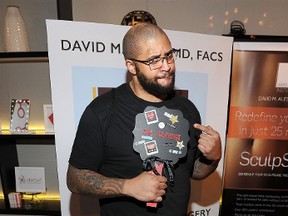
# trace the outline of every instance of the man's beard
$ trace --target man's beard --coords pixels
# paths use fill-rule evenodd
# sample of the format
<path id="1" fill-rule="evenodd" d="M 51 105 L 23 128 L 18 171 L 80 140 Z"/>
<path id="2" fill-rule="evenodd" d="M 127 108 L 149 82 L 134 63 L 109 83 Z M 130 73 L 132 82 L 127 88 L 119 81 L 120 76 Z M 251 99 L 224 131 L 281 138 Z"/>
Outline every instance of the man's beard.
<path id="1" fill-rule="evenodd" d="M 137 66 L 136 67 L 136 75 L 140 84 L 144 90 L 150 94 L 160 98 L 169 94 L 172 92 L 173 92 L 175 83 L 175 73 L 172 74 L 172 79 L 170 84 L 166 86 L 161 86 L 157 81 L 161 78 L 157 77 L 156 77 L 153 79 L 149 79 L 141 72 Z"/>

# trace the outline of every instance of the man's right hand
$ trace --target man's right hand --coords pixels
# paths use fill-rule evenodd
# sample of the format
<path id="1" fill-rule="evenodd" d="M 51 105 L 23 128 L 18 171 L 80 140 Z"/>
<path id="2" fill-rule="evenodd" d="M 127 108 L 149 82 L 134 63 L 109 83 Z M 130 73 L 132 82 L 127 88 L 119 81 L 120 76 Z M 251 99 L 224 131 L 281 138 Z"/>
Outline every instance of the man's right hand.
<path id="1" fill-rule="evenodd" d="M 153 174 L 153 173 L 148 172 L 144 172 L 134 178 L 125 180 L 123 187 L 123 194 L 136 198 L 138 200 L 146 202 L 160 202 L 163 200 L 162 196 L 165 195 L 167 186 L 167 181 L 166 177 Z"/>

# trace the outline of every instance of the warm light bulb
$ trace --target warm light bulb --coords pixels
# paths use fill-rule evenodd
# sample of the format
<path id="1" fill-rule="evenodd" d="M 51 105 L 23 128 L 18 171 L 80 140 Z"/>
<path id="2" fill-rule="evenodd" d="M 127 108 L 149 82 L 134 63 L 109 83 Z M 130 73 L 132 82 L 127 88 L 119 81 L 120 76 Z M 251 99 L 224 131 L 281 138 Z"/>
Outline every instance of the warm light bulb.
<path id="1" fill-rule="evenodd" d="M 262 26 L 260 27 L 264 26 L 264 22 L 265 21 L 261 20 L 258 22 L 259 26 Z"/>

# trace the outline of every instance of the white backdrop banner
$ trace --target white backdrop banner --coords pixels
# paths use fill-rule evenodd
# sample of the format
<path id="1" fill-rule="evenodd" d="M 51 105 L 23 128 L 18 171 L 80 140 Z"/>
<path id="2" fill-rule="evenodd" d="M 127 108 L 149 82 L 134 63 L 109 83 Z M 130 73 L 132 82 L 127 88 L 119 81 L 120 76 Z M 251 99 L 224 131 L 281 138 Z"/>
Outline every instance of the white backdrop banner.
<path id="1" fill-rule="evenodd" d="M 98 215 L 97 200 L 82 196 L 78 196 L 70 193 L 66 185 L 66 172 L 71 149 L 80 117 L 86 106 L 106 88 L 116 87 L 129 79 L 127 75 L 124 59 L 122 55 L 122 38 L 130 27 L 107 24 L 53 20 L 47 20 L 48 48 L 54 120 L 54 125 L 57 157 L 59 184 L 61 199 L 61 207 L 62 215 Z M 165 30 L 170 38 L 173 47 L 180 50 L 180 55 L 176 63 L 177 72 L 176 79 L 176 89 L 186 90 L 188 98 L 198 107 L 201 114 L 203 124 L 208 124 L 214 127 L 221 135 L 223 148 L 224 150 L 227 115 L 231 58 L 233 38 L 175 31 Z M 191 216 L 201 215 L 217 216 L 219 211 L 219 201 L 221 194 L 222 168 L 223 163 L 221 159 L 218 169 L 213 174 L 203 181 L 192 181 L 191 197 L 187 215 Z"/>

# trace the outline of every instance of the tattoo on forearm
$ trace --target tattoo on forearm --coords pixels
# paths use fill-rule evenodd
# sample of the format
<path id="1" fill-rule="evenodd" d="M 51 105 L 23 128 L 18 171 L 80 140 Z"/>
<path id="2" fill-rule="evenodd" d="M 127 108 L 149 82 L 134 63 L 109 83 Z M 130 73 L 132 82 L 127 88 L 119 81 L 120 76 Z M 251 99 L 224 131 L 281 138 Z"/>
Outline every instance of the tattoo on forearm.
<path id="1" fill-rule="evenodd" d="M 203 179 L 210 175 L 210 174 L 214 172 L 218 165 L 218 161 L 211 161 L 211 163 L 207 164 L 206 164 L 200 161 L 202 160 L 197 159 L 194 164 L 194 167 L 192 177 L 194 179 Z"/>
<path id="2" fill-rule="evenodd" d="M 96 190 L 102 190 L 103 188 L 103 183 L 102 179 L 98 177 L 98 178 L 95 176 L 89 175 L 85 175 L 87 176 L 83 176 L 89 185 L 90 184 L 92 186 L 94 186 Z"/>
<path id="3" fill-rule="evenodd" d="M 196 160 L 194 166 L 194 172 L 200 172 L 201 171 L 201 167 L 204 165 L 198 161 L 200 160 Z"/>
<path id="4" fill-rule="evenodd" d="M 86 170 L 78 170 L 75 168 L 70 168 L 69 176 L 75 176 L 72 178 L 67 178 L 73 180 L 73 181 L 74 182 L 70 181 L 70 189 L 75 192 L 89 195 L 93 195 L 98 197 L 110 197 L 122 195 L 124 180 L 122 179 L 107 178 L 100 174 L 92 171 Z"/>

